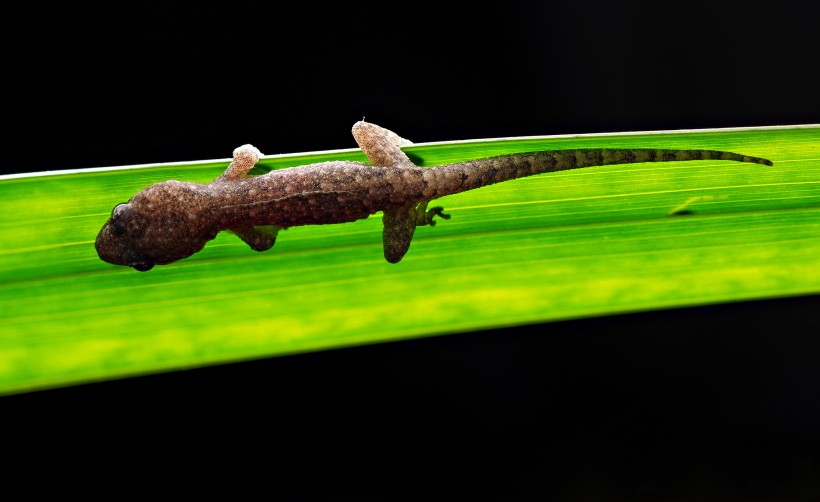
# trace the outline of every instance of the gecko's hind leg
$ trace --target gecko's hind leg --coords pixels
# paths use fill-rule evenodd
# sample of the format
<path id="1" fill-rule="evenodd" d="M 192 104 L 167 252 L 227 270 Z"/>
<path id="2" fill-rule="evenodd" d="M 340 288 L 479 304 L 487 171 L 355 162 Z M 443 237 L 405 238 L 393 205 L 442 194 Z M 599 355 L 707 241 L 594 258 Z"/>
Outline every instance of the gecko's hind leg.
<path id="1" fill-rule="evenodd" d="M 429 201 L 425 201 L 418 204 L 384 211 L 383 222 L 384 227 L 383 234 L 384 256 L 389 263 L 398 263 L 403 257 L 409 248 L 416 226 L 435 226 L 435 215 L 447 219 L 451 216 L 444 213 L 442 207 L 434 207 L 428 210 L 427 206 Z"/>
<path id="2" fill-rule="evenodd" d="M 389 130 L 371 123 L 361 121 L 354 124 L 352 131 L 354 138 L 359 146 L 371 162 L 378 166 L 405 167 L 414 167 L 414 165 L 400 147 L 409 145 L 413 143 L 401 137 Z"/>
<path id="3" fill-rule="evenodd" d="M 416 205 L 416 224 L 420 226 L 428 225 L 434 227 L 436 223 L 434 219 L 436 215 L 444 219 L 450 219 L 450 215 L 443 212 L 444 207 L 437 206 L 427 209 L 429 201 L 425 201 Z"/>
<path id="4" fill-rule="evenodd" d="M 234 229 L 230 229 L 230 232 L 234 233 L 254 250 L 259 252 L 269 250 L 275 243 L 276 237 L 280 228 L 273 226 L 257 226 L 255 227 L 246 227 Z"/>
<path id="5" fill-rule="evenodd" d="M 231 162 L 224 172 L 215 181 L 233 180 L 243 178 L 254 166 L 258 162 L 259 158 L 262 154 L 257 148 L 247 144 L 236 148 L 233 153 L 233 158 Z"/>

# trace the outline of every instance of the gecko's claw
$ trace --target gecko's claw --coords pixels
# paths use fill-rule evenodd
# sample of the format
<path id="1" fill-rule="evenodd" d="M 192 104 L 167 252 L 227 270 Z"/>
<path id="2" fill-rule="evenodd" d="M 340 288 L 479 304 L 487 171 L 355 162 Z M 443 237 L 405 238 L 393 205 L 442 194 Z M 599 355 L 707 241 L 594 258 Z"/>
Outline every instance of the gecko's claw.
<path id="1" fill-rule="evenodd" d="M 444 208 L 440 206 L 436 206 L 427 210 L 424 216 L 425 220 L 424 224 L 431 226 L 435 226 L 436 223 L 434 219 L 435 216 L 438 216 L 444 219 L 450 219 L 450 215 L 443 212 Z"/>
<path id="2" fill-rule="evenodd" d="M 435 226 L 434 217 L 439 216 L 445 219 L 449 219 L 451 215 L 443 213 L 443 207 L 439 206 L 427 209 L 427 205 L 429 201 L 425 201 L 418 204 L 415 208 L 415 226 Z"/>

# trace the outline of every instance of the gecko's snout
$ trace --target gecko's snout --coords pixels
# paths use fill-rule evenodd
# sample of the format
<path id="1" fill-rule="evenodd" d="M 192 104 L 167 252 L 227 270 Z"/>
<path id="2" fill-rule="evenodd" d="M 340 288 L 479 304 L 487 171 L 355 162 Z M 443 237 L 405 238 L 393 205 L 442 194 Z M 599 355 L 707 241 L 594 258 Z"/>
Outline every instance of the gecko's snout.
<path id="1" fill-rule="evenodd" d="M 126 264 L 123 258 L 125 253 L 125 247 L 123 244 L 122 237 L 125 231 L 123 220 L 123 215 L 127 212 L 128 208 L 127 204 L 118 204 L 112 211 L 111 217 L 108 219 L 99 232 L 95 241 L 95 248 L 100 259 L 113 264 L 122 265 Z"/>
<path id="2" fill-rule="evenodd" d="M 125 251 L 120 240 L 116 238 L 116 232 L 108 222 L 102 229 L 95 240 L 95 247 L 99 257 L 104 261 L 113 264 L 122 265 L 126 265 L 123 256 Z"/>

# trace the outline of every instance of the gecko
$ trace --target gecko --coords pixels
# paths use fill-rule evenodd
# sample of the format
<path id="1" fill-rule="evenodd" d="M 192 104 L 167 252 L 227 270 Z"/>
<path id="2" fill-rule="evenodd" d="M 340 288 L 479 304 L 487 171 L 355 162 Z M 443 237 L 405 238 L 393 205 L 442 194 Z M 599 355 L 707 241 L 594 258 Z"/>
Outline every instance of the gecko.
<path id="1" fill-rule="evenodd" d="M 171 180 L 152 185 L 137 193 L 127 203 L 117 204 L 96 238 L 95 246 L 100 258 L 109 263 L 128 266 L 140 271 L 148 271 L 156 265 L 166 265 L 197 253 L 222 230 L 232 232 L 256 251 L 265 251 L 273 246 L 279 231 L 293 226 L 344 223 L 366 218 L 381 210 L 383 214 L 383 238 L 384 258 L 391 263 L 398 263 L 408 251 L 415 229 L 419 226 L 434 226 L 436 217 L 449 219 L 441 206 L 427 207 L 433 199 L 537 174 L 595 166 L 631 163 L 697 160 L 726 160 L 773 165 L 769 160 L 730 152 L 710 150 L 640 149 L 606 149 L 596 148 L 515 153 L 425 168 L 414 165 L 400 147 L 413 144 L 390 130 L 361 120 L 354 124 L 352 131 L 355 140 L 370 162 L 332 161 L 275 170 L 263 175 L 247 176 L 262 154 L 252 145 L 238 146 L 227 169 L 210 183 L 204 184 Z"/>

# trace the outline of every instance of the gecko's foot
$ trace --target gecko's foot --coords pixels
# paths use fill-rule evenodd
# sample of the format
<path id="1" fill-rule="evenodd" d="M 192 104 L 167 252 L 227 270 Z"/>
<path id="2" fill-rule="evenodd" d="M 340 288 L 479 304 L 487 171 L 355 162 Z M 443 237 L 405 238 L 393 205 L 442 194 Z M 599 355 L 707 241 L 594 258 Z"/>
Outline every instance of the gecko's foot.
<path id="1" fill-rule="evenodd" d="M 253 250 L 259 252 L 265 251 L 269 249 L 274 245 L 279 228 L 272 226 L 259 226 L 255 227 L 250 227 L 233 229 L 229 230 L 241 238 Z"/>
<path id="2" fill-rule="evenodd" d="M 450 219 L 450 215 L 443 212 L 443 207 L 437 206 L 426 211 L 424 215 L 425 221 L 424 225 L 435 226 L 436 222 L 434 219 L 437 215 L 438 216 L 444 219 Z"/>
<path id="3" fill-rule="evenodd" d="M 428 202 L 426 201 L 418 204 L 415 209 L 416 215 L 416 226 L 435 226 L 434 217 L 439 216 L 445 219 L 449 219 L 451 215 L 443 213 L 443 207 L 439 206 L 427 209 Z"/>
<path id="4" fill-rule="evenodd" d="M 239 160 L 253 164 L 257 163 L 262 154 L 259 149 L 250 144 L 246 144 L 236 148 L 233 152 L 233 158 Z"/>

